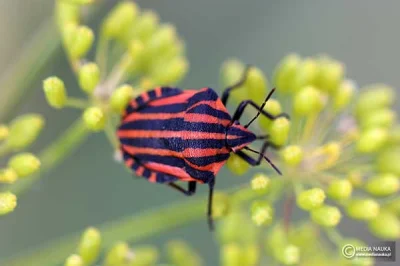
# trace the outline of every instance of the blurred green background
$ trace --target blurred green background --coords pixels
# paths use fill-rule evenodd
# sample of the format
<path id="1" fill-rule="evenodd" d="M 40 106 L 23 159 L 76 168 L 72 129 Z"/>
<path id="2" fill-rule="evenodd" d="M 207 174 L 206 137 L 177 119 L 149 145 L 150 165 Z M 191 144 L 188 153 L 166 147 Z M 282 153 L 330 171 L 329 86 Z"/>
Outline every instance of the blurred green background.
<path id="1" fill-rule="evenodd" d="M 190 73 L 182 83 L 182 87 L 197 88 L 207 86 L 218 88 L 218 74 L 221 63 L 229 57 L 237 57 L 245 62 L 257 65 L 270 76 L 274 67 L 281 58 L 290 52 L 297 52 L 303 56 L 326 53 L 346 64 L 348 76 L 356 81 L 360 86 L 376 82 L 384 82 L 395 87 L 400 85 L 399 65 L 400 59 L 399 48 L 400 2 L 396 1 L 277 1 L 255 0 L 250 1 L 230 0 L 208 0 L 196 1 L 174 0 L 165 1 L 145 0 L 137 1 L 140 7 L 154 9 L 164 21 L 173 23 L 186 42 L 188 56 L 191 66 Z M 0 259 L 4 258 L 37 245 L 70 233 L 80 231 L 86 227 L 178 200 L 186 200 L 183 196 L 161 185 L 152 185 L 145 181 L 132 178 L 120 165 L 114 162 L 112 150 L 102 133 L 93 136 L 59 167 L 35 184 L 29 192 L 20 197 L 17 210 L 13 214 L 0 218 Z M 53 0 L 11 1 L 2 0 L 0 6 L 0 75 L 6 71 L 41 24 L 52 16 Z M 41 87 L 41 80 L 49 75 L 60 75 L 66 82 L 70 95 L 79 96 L 80 92 L 64 57 L 62 50 L 59 49 L 24 95 L 22 102 L 6 116 L 6 121 L 18 114 L 35 111 L 44 114 L 47 119 L 46 129 L 32 149 L 37 151 L 53 140 L 80 114 L 74 110 L 53 111 L 45 102 Z M 207 265 L 216 265 L 218 258 L 217 245 L 204 220 L 148 240 L 146 243 L 160 244 L 171 238 L 185 238 L 207 259 Z M 217 180 L 217 188 L 221 189 L 248 181 L 248 177 L 233 177 L 224 168 Z M 358 234 L 363 240 L 369 240 L 364 229 L 358 224 L 344 223 L 341 228 L 345 234 Z M 93 27 L 116 1 L 106 1 L 105 8 L 89 23 Z M 5 95 L 8 88 L 1 87 L 0 92 L 0 104 L 8 100 Z M 200 187 L 197 198 L 207 191 L 207 187 Z"/>

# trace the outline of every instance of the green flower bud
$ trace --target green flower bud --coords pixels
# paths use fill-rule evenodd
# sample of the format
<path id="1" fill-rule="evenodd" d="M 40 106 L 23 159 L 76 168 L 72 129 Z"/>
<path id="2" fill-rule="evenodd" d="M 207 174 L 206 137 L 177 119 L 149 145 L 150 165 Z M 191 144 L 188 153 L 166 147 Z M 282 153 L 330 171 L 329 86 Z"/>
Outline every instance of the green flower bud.
<path id="1" fill-rule="evenodd" d="M 113 111 L 120 113 L 124 111 L 128 104 L 135 94 L 134 89 L 129 85 L 123 85 L 115 90 L 111 96 L 110 101 L 110 105 Z"/>
<path id="2" fill-rule="evenodd" d="M 384 146 L 388 139 L 388 132 L 386 129 L 380 128 L 373 128 L 362 132 L 356 144 L 358 152 L 363 153 L 371 153 L 376 152 Z"/>
<path id="3" fill-rule="evenodd" d="M 272 223 L 274 215 L 274 210 L 268 202 L 260 201 L 254 201 L 251 207 L 251 216 L 254 223 L 258 226 L 265 225 L 263 226 L 269 225 Z"/>
<path id="4" fill-rule="evenodd" d="M 337 61 L 327 57 L 319 58 L 318 67 L 319 68 L 316 80 L 316 84 L 318 88 L 329 93 L 335 93 L 342 81 L 344 75 L 345 69 L 344 65 Z"/>
<path id="5" fill-rule="evenodd" d="M 353 82 L 349 80 L 345 80 L 340 84 L 338 88 L 335 92 L 333 96 L 333 108 L 335 112 L 339 112 L 345 109 L 349 104 L 353 97 L 356 90 L 354 82 Z"/>
<path id="6" fill-rule="evenodd" d="M 241 263 L 242 254 L 241 249 L 239 245 L 235 243 L 229 243 L 231 244 L 227 244 L 222 247 L 221 262 L 221 266 L 243 266 Z"/>
<path id="7" fill-rule="evenodd" d="M 249 164 L 236 154 L 231 154 L 231 155 L 227 161 L 227 164 L 226 164 L 229 170 L 233 173 L 237 175 L 242 175 L 246 173 L 249 169 Z"/>
<path id="8" fill-rule="evenodd" d="M 7 146 L 8 146 L 14 149 L 19 149 L 26 148 L 34 142 L 40 133 L 45 123 L 45 122 L 42 116 L 37 114 L 27 114 L 18 117 L 11 122 L 9 129 L 9 135 L 7 141 Z"/>
<path id="9" fill-rule="evenodd" d="M 301 209 L 306 210 L 308 211 L 316 208 L 321 206 L 324 202 L 325 198 L 325 194 L 323 190 L 319 188 L 314 188 L 312 189 L 306 190 L 301 192 L 297 197 L 297 204 Z"/>
<path id="10" fill-rule="evenodd" d="M 304 153 L 301 147 L 297 145 L 292 145 L 290 146 L 286 146 L 282 151 L 280 154 L 282 159 L 287 165 L 292 166 L 297 166 L 301 163 L 303 159 Z"/>
<path id="11" fill-rule="evenodd" d="M 56 1 L 56 12 L 55 10 L 57 23 L 60 30 L 63 30 L 64 26 L 68 24 L 74 24 L 74 25 L 78 24 L 79 20 L 80 13 L 79 6 L 70 3 L 65 1 Z"/>
<path id="12" fill-rule="evenodd" d="M 102 27 L 103 34 L 107 37 L 110 38 L 120 37 L 128 34 L 137 16 L 139 10 L 137 6 L 134 2 L 128 1 L 122 1 L 115 6 L 108 15 L 105 20 Z"/>
<path id="13" fill-rule="evenodd" d="M 392 147 L 385 149 L 382 153 L 381 152 L 377 158 L 377 167 L 380 172 L 391 173 L 395 174 L 396 176 L 400 176 L 400 164 L 397 162 L 400 162 L 400 147 Z"/>
<path id="14" fill-rule="evenodd" d="M 99 131 L 103 129 L 105 126 L 106 121 L 106 117 L 104 113 L 100 108 L 96 107 L 90 107 L 85 110 L 83 114 L 83 119 L 88 129 L 95 131 Z"/>
<path id="15" fill-rule="evenodd" d="M 316 61 L 310 58 L 307 58 L 302 61 L 297 70 L 291 85 L 292 87 L 293 92 L 297 92 L 301 90 L 305 87 L 312 85 L 315 83 L 318 72 L 318 65 Z"/>
<path id="16" fill-rule="evenodd" d="M 13 183 L 18 179 L 18 176 L 15 170 L 11 168 L 0 169 L 0 183 L 12 184 Z"/>
<path id="17" fill-rule="evenodd" d="M 357 170 L 353 170 L 348 173 L 347 178 L 351 183 L 354 187 L 360 187 L 364 181 L 363 174 L 361 171 Z"/>
<path id="18" fill-rule="evenodd" d="M 378 109 L 382 109 L 382 108 L 390 106 L 394 102 L 395 98 L 395 94 L 394 89 L 388 86 L 381 84 L 376 84 L 368 87 L 362 90 L 360 94 L 357 98 L 355 110 L 357 117 L 368 116 L 372 112 Z"/>
<path id="19" fill-rule="evenodd" d="M 83 260 L 79 255 L 74 254 L 72 255 L 71 255 L 67 258 L 65 263 L 64 266 L 85 266 L 85 264 Z"/>
<path id="20" fill-rule="evenodd" d="M 130 258 L 132 254 L 128 245 L 124 242 L 120 242 L 113 246 L 109 252 L 106 255 L 104 263 L 105 266 L 109 266 L 124 265 L 124 264 L 129 262 L 129 258 Z"/>
<path id="21" fill-rule="evenodd" d="M 158 15 L 154 12 L 150 10 L 148 10 L 143 12 L 142 13 L 138 18 L 134 30 L 134 35 L 144 42 L 150 39 L 150 37 L 154 34 L 158 27 L 159 19 Z"/>
<path id="22" fill-rule="evenodd" d="M 23 177 L 28 176 L 34 173 L 39 170 L 40 166 L 40 161 L 37 157 L 30 153 L 22 153 L 16 155 L 11 158 L 8 164 L 10 168 L 11 168 L 16 172 L 19 177 Z"/>
<path id="23" fill-rule="evenodd" d="M 259 174 L 254 175 L 251 181 L 251 186 L 252 190 L 256 191 L 257 193 L 264 194 L 267 192 L 270 186 L 270 183 L 271 181 L 269 177 L 262 173 L 257 173 Z"/>
<path id="24" fill-rule="evenodd" d="M 248 220 L 248 216 L 240 212 L 236 211 L 228 212 L 228 215 L 218 223 L 217 232 L 219 241 L 224 244 L 233 242 L 237 242 L 250 243 L 256 241 L 257 233 L 254 226 L 252 222 Z"/>
<path id="25" fill-rule="evenodd" d="M 89 28 L 85 26 L 78 26 L 68 34 L 72 34 L 68 37 L 68 42 L 66 42 L 66 47 L 69 51 L 69 55 L 74 59 L 78 59 L 84 57 L 92 47 L 94 40 L 94 35 L 93 31 Z"/>
<path id="26" fill-rule="evenodd" d="M 294 99 L 293 106 L 295 114 L 302 116 L 306 116 L 320 112 L 324 105 L 324 101 L 322 93 L 315 88 L 311 86 L 306 86 L 301 89 L 295 94 Z"/>
<path id="27" fill-rule="evenodd" d="M 153 265 L 157 262 L 159 255 L 157 250 L 153 247 L 147 246 L 149 247 L 143 247 L 135 248 L 133 254 L 134 252 L 134 257 L 131 264 L 128 265 L 132 266 L 149 266 Z"/>
<path id="28" fill-rule="evenodd" d="M 330 198 L 337 200 L 346 200 L 351 197 L 353 187 L 351 182 L 349 180 L 345 179 L 335 179 L 330 182 L 327 193 Z"/>
<path id="29" fill-rule="evenodd" d="M 79 69 L 79 84 L 82 90 L 88 94 L 91 95 L 99 83 L 100 79 L 100 71 L 98 66 L 94 63 L 88 63 L 84 65 Z"/>
<path id="30" fill-rule="evenodd" d="M 225 216 L 228 214 L 230 206 L 230 200 L 228 195 L 222 192 L 218 192 L 214 193 L 212 213 L 212 217 L 215 219 L 217 219 Z"/>
<path id="31" fill-rule="evenodd" d="M 332 206 L 324 205 L 315 209 L 311 210 L 310 215 L 311 213 L 311 219 L 316 223 L 322 226 L 327 227 L 333 227 L 338 225 L 341 219 L 341 214 L 340 210 L 336 207 Z"/>
<path id="32" fill-rule="evenodd" d="M 377 109 L 376 111 L 372 112 L 367 116 L 363 116 L 360 122 L 362 128 L 365 129 L 381 127 L 384 128 L 389 128 L 394 125 L 396 118 L 396 112 L 388 108 L 385 108 L 381 109 Z"/>
<path id="33" fill-rule="evenodd" d="M 366 191 L 371 194 L 375 196 L 387 196 L 395 193 L 399 191 L 400 185 L 400 179 L 393 174 L 388 174 L 390 173 L 386 174 L 382 174 L 378 176 L 373 177 L 368 180 L 365 186 Z"/>
<path id="34" fill-rule="evenodd" d="M 174 26 L 169 24 L 163 24 L 151 37 L 151 38 L 146 46 L 146 47 L 150 53 L 153 57 L 162 55 L 172 46 L 173 46 L 176 39 L 176 30 Z"/>
<path id="35" fill-rule="evenodd" d="M 9 192 L 0 192 L 0 216 L 3 215 L 7 214 L 13 211 L 17 205 L 17 198 L 13 193 Z"/>
<path id="36" fill-rule="evenodd" d="M 101 241 L 101 237 L 100 232 L 95 228 L 91 227 L 87 229 L 86 229 L 81 238 L 78 248 L 78 252 L 81 258 L 82 258 L 86 265 L 89 265 L 95 262 L 100 252 Z"/>
<path id="37" fill-rule="evenodd" d="M 173 265 L 178 266 L 185 266 L 189 265 L 198 266 L 202 265 L 202 261 L 199 255 L 186 243 L 182 241 L 174 240 L 176 241 L 170 241 L 167 245 L 167 255 L 169 260 Z"/>
<path id="38" fill-rule="evenodd" d="M 396 215 L 390 212 L 384 211 L 383 211 L 379 213 L 377 217 L 369 221 L 368 225 L 370 230 L 372 234 L 379 238 L 387 239 L 396 240 L 400 237 L 400 221 Z"/>
<path id="39" fill-rule="evenodd" d="M 184 76 L 187 72 L 189 67 L 189 64 L 185 57 L 178 57 L 163 65 L 158 66 L 154 72 L 152 73 L 152 77 L 158 84 L 167 85 L 175 84 L 179 82 Z"/>
<path id="40" fill-rule="evenodd" d="M 280 146 L 284 145 L 287 141 L 289 136 L 290 125 L 290 121 L 286 118 L 284 117 L 280 117 L 273 121 L 271 125 L 270 130 L 271 140 L 275 145 Z"/>
<path id="41" fill-rule="evenodd" d="M 282 110 L 281 105 L 278 100 L 274 99 L 269 99 L 265 105 L 263 110 L 273 115 L 277 115 L 281 114 Z M 269 131 L 270 126 L 272 122 L 271 120 L 266 117 L 262 116 L 260 116 L 259 119 L 259 123 L 262 128 L 267 131 Z"/>
<path id="42" fill-rule="evenodd" d="M 295 265 L 299 263 L 300 259 L 300 251 L 299 247 L 296 246 L 291 244 L 289 244 L 282 247 L 278 248 L 275 249 L 274 256 L 277 261 L 284 265 Z"/>
<path id="43" fill-rule="evenodd" d="M 248 94 L 249 98 L 256 102 L 261 103 L 266 92 L 268 87 L 268 83 L 267 79 L 264 74 L 260 69 L 255 67 L 251 67 L 249 71 L 244 85 L 247 90 L 248 90 Z"/>
<path id="44" fill-rule="evenodd" d="M 9 135 L 9 128 L 5 125 L 0 125 L 0 141 L 2 141 L 6 139 L 7 139 L 7 138 Z"/>
<path id="45" fill-rule="evenodd" d="M 132 62 L 130 68 L 132 72 L 138 71 L 138 70 L 142 69 L 145 62 L 144 56 L 145 54 L 145 47 L 142 41 L 135 39 L 130 42 L 130 44 L 128 48 L 129 54 L 132 58 Z"/>
<path id="46" fill-rule="evenodd" d="M 260 249 L 258 245 L 256 244 L 248 244 L 242 248 L 243 255 L 242 258 L 243 265 L 247 265 L 251 266 L 258 265 L 260 258 Z"/>
<path id="47" fill-rule="evenodd" d="M 55 108 L 59 109 L 64 107 L 67 101 L 67 95 L 64 83 L 62 80 L 57 77 L 50 77 L 43 81 L 43 87 L 44 91 L 48 104 L 54 108 Z"/>
<path id="48" fill-rule="evenodd" d="M 372 199 L 353 199 L 347 204 L 346 209 L 347 213 L 351 218 L 359 220 L 370 220 L 375 218 L 378 216 L 380 208 L 379 204 L 374 200 Z"/>
<path id="49" fill-rule="evenodd" d="M 396 197 L 398 198 L 393 199 L 388 203 L 383 206 L 383 207 L 385 210 L 386 211 L 392 212 L 400 217 L 400 197 Z"/>
<path id="50" fill-rule="evenodd" d="M 280 92 L 287 93 L 292 92 L 293 89 L 292 84 L 293 80 L 296 75 L 301 63 L 301 58 L 296 54 L 290 54 L 284 58 L 275 71 L 274 78 L 274 83 L 276 87 Z"/>
<path id="51" fill-rule="evenodd" d="M 245 67 L 243 63 L 242 63 L 238 60 L 234 59 L 230 59 L 230 60 L 225 61 L 222 66 L 220 71 L 221 75 L 221 82 L 223 86 L 224 87 L 228 87 L 233 85 L 237 83 L 242 77 L 244 73 L 245 69 Z M 232 93 L 232 97 L 236 100 L 240 100 L 248 98 L 248 91 L 243 87 L 245 86 L 241 86 L 240 88 L 235 89 Z"/>

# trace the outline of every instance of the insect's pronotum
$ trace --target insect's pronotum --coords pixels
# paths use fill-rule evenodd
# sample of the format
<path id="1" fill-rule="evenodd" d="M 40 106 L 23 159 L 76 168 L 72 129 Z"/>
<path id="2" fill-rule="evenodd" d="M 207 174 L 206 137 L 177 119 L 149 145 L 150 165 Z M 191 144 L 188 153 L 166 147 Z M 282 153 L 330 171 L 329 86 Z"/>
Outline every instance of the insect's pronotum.
<path id="1" fill-rule="evenodd" d="M 259 165 L 264 158 L 279 174 L 278 169 L 264 154 L 269 146 L 274 146 L 268 139 L 268 135 L 257 136 L 247 128 L 261 114 L 272 120 L 282 116 L 289 117 L 284 113 L 275 116 L 262 109 L 273 93 L 274 89 L 269 93 L 261 106 L 250 100 L 245 100 L 241 102 L 232 116 L 228 112 L 226 108 L 227 101 L 232 91 L 240 87 L 245 81 L 250 67 L 247 67 L 240 81 L 223 92 L 221 99 L 212 88 L 204 88 L 200 90 L 182 90 L 178 88 L 158 87 L 153 90 L 145 92 L 130 102 L 122 117 L 122 121 L 117 133 L 120 141 L 120 146 L 126 166 L 130 168 L 139 176 L 145 177 L 151 182 L 163 183 L 189 196 L 195 193 L 197 183 L 209 184 L 208 217 L 208 222 L 211 229 L 213 228 L 212 211 L 213 190 L 217 173 L 233 152 L 251 165 Z M 259 112 L 245 125 L 240 125 L 239 120 L 248 105 L 254 108 Z M 264 140 L 261 150 L 257 151 L 247 147 L 251 143 L 257 139 Z M 175 181 L 188 181 L 188 186 L 187 190 L 176 184 Z M 258 154 L 257 158 L 251 158 L 244 150 Z"/>

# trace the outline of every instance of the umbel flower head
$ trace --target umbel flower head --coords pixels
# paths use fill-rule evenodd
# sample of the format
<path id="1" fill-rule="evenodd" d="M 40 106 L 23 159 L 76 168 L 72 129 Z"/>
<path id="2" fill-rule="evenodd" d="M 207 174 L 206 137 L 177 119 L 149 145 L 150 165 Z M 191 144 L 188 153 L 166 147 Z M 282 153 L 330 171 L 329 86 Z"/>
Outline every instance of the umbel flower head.
<path id="1" fill-rule="evenodd" d="M 56 5 L 56 19 L 63 42 L 64 48 L 79 85 L 87 99 L 68 97 L 68 86 L 58 77 L 50 77 L 44 80 L 43 87 L 47 101 L 52 108 L 60 109 L 68 107 L 83 109 L 82 119 L 90 131 L 105 131 L 111 142 L 115 145 L 113 123 L 125 108 L 131 98 L 156 85 L 173 85 L 183 78 L 188 69 L 188 64 L 184 54 L 184 45 L 173 26 L 159 21 L 158 15 L 148 10 L 141 10 L 133 1 L 120 1 L 105 17 L 100 28 L 100 32 L 96 34 L 88 26 L 81 24 L 81 6 L 94 2 L 87 0 L 57 0 Z M 88 58 L 93 47 L 97 47 L 94 58 Z"/>
<path id="2" fill-rule="evenodd" d="M 252 179 L 250 184 L 255 200 L 249 208 L 252 219 L 256 226 L 267 226 L 270 232 L 265 236 L 270 247 L 268 254 L 275 260 L 285 265 L 292 265 L 301 262 L 308 266 L 317 259 L 302 251 L 303 247 L 316 239 L 300 242 L 291 238 L 291 232 L 304 223 L 320 229 L 324 232 L 325 238 L 337 245 L 338 251 L 347 240 L 334 228 L 345 218 L 352 219 L 364 224 L 374 236 L 383 239 L 400 239 L 399 205 L 400 173 L 399 165 L 400 155 L 400 126 L 396 120 L 396 111 L 392 108 L 395 101 L 395 90 L 388 85 L 376 84 L 358 88 L 356 83 L 346 76 L 344 64 L 327 56 L 304 58 L 292 53 L 281 61 L 275 71 L 272 82 L 277 91 L 272 100 L 267 102 L 265 110 L 275 115 L 283 111 L 290 114 L 291 119 L 271 120 L 264 118 L 259 120 L 258 130 L 267 135 L 273 144 L 281 149 L 266 154 L 279 167 L 283 174 L 279 176 L 268 169 L 263 173 L 258 174 Z M 254 67 L 242 88 L 233 94 L 237 102 L 248 98 L 259 103 L 267 93 L 268 83 L 266 78 L 258 68 Z M 233 83 L 239 79 L 245 68 L 243 63 L 237 60 L 228 60 L 222 67 L 221 72 L 223 87 Z M 309 221 L 293 223 L 291 215 L 295 207 L 309 213 Z M 228 160 L 228 167 L 235 173 L 241 175 L 249 170 L 233 157 Z M 283 200 L 284 207 L 282 220 L 272 214 L 277 200 Z M 280 238 L 286 239 L 279 246 L 271 232 L 276 232 L 278 227 L 282 232 Z M 371 259 L 365 259 L 363 265 L 369 265 L 373 263 Z M 240 237 L 233 237 L 233 242 L 241 242 Z M 236 229 L 229 229 L 233 232 L 244 226 L 238 224 Z M 232 256 L 232 247 L 226 251 Z M 222 226 L 219 230 L 226 231 L 226 226 Z M 328 265 L 326 262 L 314 265 Z M 238 206 L 239 210 L 246 210 Z"/>

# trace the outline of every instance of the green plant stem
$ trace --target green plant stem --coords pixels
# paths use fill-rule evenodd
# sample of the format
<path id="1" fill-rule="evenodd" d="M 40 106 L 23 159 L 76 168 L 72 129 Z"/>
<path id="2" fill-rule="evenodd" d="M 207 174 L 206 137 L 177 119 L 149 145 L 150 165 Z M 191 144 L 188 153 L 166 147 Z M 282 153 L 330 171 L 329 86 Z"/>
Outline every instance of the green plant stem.
<path id="1" fill-rule="evenodd" d="M 131 244 L 169 230 L 189 223 L 197 220 L 204 219 L 204 230 L 207 230 L 206 217 L 206 196 L 202 196 L 191 199 L 167 205 L 114 221 L 106 223 L 96 226 L 102 233 L 103 244 L 102 249 L 108 249 L 118 241 L 127 241 Z M 31 251 L 12 258 L 5 261 L 0 261 L 0 265 L 15 266 L 23 265 L 36 266 L 58 265 L 71 254 L 75 252 L 81 233 L 77 233 L 71 236 L 67 236 L 55 241 L 49 243 Z M 243 186 L 239 186 L 243 189 L 237 190 L 238 186 L 230 191 L 238 191 L 231 196 L 237 201 L 247 201 L 259 196 L 255 193 L 249 193 L 250 189 Z M 212 238 L 212 232 L 210 232 L 210 238 Z"/>
<path id="2" fill-rule="evenodd" d="M 69 108 L 70 107 L 78 109 L 84 109 L 88 107 L 89 106 L 89 102 L 83 99 L 69 97 L 66 104 Z"/>
<path id="3" fill-rule="evenodd" d="M 18 195 L 22 193 L 27 189 L 35 182 L 45 173 L 57 166 L 58 164 L 78 147 L 86 138 L 89 134 L 82 120 L 78 119 L 68 128 L 64 134 L 63 134 L 49 146 L 39 154 L 39 156 L 41 163 L 41 169 L 40 173 L 34 175 L 24 179 L 20 180 L 14 184 L 7 187 L 4 190 L 10 191 Z"/>
<path id="4" fill-rule="evenodd" d="M 101 230 L 103 242 L 103 248 L 108 249 L 115 243 L 120 240 L 128 241 L 132 243 L 182 225 L 205 217 L 205 204 L 204 197 L 198 198 L 158 208 L 108 223 L 103 224 L 98 227 Z M 30 252 L 3 262 L 1 265 L 15 266 L 24 265 L 37 266 L 56 265 L 60 263 L 70 254 L 74 252 L 80 237 L 80 233 L 71 236 L 65 237 L 38 248 Z M 206 228 L 206 223 L 203 224 Z"/>
<path id="5" fill-rule="evenodd" d="M 36 34 L 27 42 L 15 62 L 9 67 L 8 67 L 6 72 L 1 75 L 0 80 L 1 95 L 0 100 L 0 120 L 5 120 L 8 114 L 19 102 L 28 89 L 30 84 L 34 81 L 38 74 L 44 67 L 48 61 L 57 50 L 60 43 L 56 27 L 53 22 L 53 18 L 51 17 L 43 22 Z"/>

